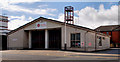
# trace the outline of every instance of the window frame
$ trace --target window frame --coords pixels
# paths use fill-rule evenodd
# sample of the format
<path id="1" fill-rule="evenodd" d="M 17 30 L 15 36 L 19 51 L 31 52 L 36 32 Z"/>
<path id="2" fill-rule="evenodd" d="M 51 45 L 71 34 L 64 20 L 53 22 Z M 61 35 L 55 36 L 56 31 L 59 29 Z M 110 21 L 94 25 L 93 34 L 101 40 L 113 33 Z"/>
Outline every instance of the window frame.
<path id="1" fill-rule="evenodd" d="M 81 33 L 71 33 L 70 36 L 71 48 L 81 48 L 81 42 L 80 44 L 81 40 Z M 72 39 L 72 35 L 76 36 L 75 37 L 75 39 Z M 77 34 L 79 34 L 79 37 L 77 39 Z M 77 46 L 76 43 L 78 43 L 79 43 L 79 46 Z M 71 45 L 73 44 L 72 41 L 73 43 L 74 41 L 75 45 Z"/>

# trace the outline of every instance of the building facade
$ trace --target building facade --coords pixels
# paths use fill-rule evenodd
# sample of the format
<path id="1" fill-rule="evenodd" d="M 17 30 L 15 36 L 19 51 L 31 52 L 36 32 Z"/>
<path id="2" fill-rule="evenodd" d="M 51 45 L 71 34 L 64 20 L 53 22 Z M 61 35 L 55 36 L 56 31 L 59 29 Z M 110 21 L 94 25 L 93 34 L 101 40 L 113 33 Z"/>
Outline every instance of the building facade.
<path id="1" fill-rule="evenodd" d="M 110 39 L 111 47 L 120 47 L 120 25 L 110 25 L 106 26 L 101 26 L 97 28 L 96 27 L 96 31 L 103 32 L 101 33 L 107 34 L 112 36 L 110 38 L 111 40 Z"/>
<path id="2" fill-rule="evenodd" d="M 23 49 L 27 48 L 32 49 L 65 49 L 65 37 L 66 39 L 66 49 L 69 50 L 87 51 L 93 51 L 106 49 L 110 48 L 110 36 L 108 35 L 106 35 L 102 33 L 97 32 L 91 29 L 85 27 L 79 26 L 72 24 L 66 24 L 66 38 L 65 35 L 65 23 L 58 21 L 45 18 L 41 17 L 39 18 L 38 18 L 29 23 L 26 24 L 8 33 L 8 49 Z"/>
<path id="3" fill-rule="evenodd" d="M 9 32 L 8 27 L 8 17 L 4 16 L 1 16 L 0 14 L 0 42 L 1 46 L 0 44 L 0 49 L 7 49 L 7 38 L 6 34 Z"/>
<path id="4" fill-rule="evenodd" d="M 5 35 L 9 32 L 8 27 L 8 17 L 4 16 L 0 16 L 0 35 Z"/>

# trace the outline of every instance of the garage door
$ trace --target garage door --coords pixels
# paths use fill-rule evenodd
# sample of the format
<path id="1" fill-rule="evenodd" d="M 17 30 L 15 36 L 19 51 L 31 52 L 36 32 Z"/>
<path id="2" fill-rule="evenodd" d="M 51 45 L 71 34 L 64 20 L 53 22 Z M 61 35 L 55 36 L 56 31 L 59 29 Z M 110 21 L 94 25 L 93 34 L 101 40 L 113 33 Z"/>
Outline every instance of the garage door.
<path id="1" fill-rule="evenodd" d="M 32 48 L 35 49 L 44 49 L 45 47 L 45 30 L 40 30 L 42 31 L 32 31 Z"/>
<path id="2" fill-rule="evenodd" d="M 61 49 L 61 29 L 51 29 L 53 30 L 48 30 L 49 34 L 49 49 Z"/>

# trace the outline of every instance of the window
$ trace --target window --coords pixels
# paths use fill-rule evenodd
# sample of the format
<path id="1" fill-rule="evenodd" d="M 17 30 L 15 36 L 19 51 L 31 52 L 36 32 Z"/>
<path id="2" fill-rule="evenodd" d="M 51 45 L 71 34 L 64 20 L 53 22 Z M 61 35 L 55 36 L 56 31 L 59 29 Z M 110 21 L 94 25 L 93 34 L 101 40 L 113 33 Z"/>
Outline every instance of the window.
<path id="1" fill-rule="evenodd" d="M 75 34 L 71 34 L 71 40 L 75 40 Z"/>
<path id="2" fill-rule="evenodd" d="M 71 36 L 71 47 L 80 47 L 81 43 L 80 45 L 80 33 L 72 33 Z"/>
<path id="3" fill-rule="evenodd" d="M 102 46 L 102 39 L 103 38 L 99 37 L 99 46 Z"/>

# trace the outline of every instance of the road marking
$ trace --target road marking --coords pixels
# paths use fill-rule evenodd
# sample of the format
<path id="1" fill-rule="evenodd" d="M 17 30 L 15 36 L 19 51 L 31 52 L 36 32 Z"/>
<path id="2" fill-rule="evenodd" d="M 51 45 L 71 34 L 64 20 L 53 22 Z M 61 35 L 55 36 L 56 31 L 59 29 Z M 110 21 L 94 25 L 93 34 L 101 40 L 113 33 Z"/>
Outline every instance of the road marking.
<path id="1" fill-rule="evenodd" d="M 117 59 L 119 57 L 104 57 L 92 56 L 93 57 L 89 56 L 75 56 L 65 55 L 61 56 L 63 55 L 53 55 L 49 54 L 48 56 L 52 56 L 63 57 L 78 57 L 76 58 L 84 57 L 97 58 L 104 58 L 104 59 L 106 58 L 111 59 L 109 58 Z M 46 56 L 47 55 L 41 54 L 42 55 Z"/>
<path id="2" fill-rule="evenodd" d="M 93 53 L 83 53 L 71 52 L 64 52 L 67 53 L 77 54 L 86 55 L 99 55 L 103 56 L 101 55 L 106 56 L 104 55 L 111 56 L 120 56 L 119 54 L 101 54 L 95 53 L 97 54 Z"/>

